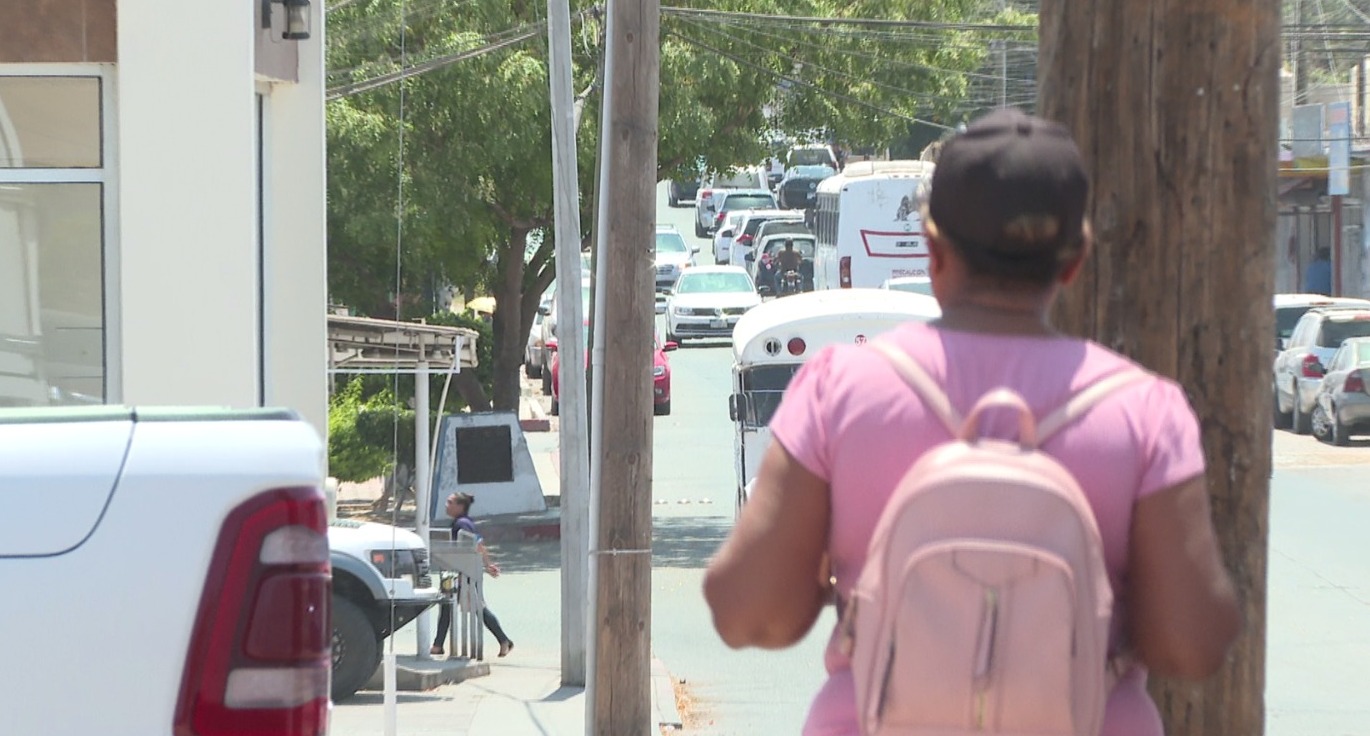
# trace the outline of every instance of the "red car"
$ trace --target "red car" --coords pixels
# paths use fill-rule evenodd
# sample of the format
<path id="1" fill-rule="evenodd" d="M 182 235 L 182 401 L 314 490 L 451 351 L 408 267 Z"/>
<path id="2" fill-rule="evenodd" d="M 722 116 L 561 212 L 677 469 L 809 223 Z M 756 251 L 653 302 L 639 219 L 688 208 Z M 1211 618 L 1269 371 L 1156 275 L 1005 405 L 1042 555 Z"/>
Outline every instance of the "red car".
<path id="1" fill-rule="evenodd" d="M 659 338 L 654 338 L 653 365 L 653 384 L 654 414 L 658 416 L 669 415 L 671 410 L 671 377 L 669 363 L 664 353 L 676 350 L 678 346 L 675 342 L 661 342 Z M 559 353 L 556 348 L 556 338 L 550 338 L 545 347 L 553 353 L 552 363 L 550 368 L 552 392 L 551 414 L 555 416 L 559 414 Z"/>

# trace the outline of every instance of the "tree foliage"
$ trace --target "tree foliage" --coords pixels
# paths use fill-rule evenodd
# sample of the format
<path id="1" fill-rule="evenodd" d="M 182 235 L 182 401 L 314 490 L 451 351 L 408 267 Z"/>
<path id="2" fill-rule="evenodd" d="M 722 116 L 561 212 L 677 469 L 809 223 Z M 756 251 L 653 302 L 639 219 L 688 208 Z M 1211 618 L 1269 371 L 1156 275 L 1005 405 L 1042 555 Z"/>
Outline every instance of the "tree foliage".
<path id="1" fill-rule="evenodd" d="M 513 409 L 519 397 L 517 371 L 536 305 L 554 277 L 550 113 L 545 30 L 535 25 L 546 13 L 542 0 L 355 0 L 328 12 L 329 86 L 335 88 L 509 39 L 522 28 L 538 31 L 531 39 L 363 93 L 341 97 L 328 104 L 330 277 L 331 298 L 372 316 L 429 314 L 441 284 L 488 290 L 497 299 L 491 357 L 495 408 Z M 981 65 L 988 41 L 978 31 L 821 25 L 793 20 L 667 14 L 663 19 L 658 170 L 663 178 L 742 166 L 762 161 L 773 136 L 835 137 L 853 145 L 884 144 L 906 135 L 913 120 L 952 123 L 967 90 L 966 73 Z M 946 23 L 994 16 L 979 0 L 716 0 L 713 9 L 768 15 L 905 19 Z M 578 137 L 583 233 L 589 234 L 600 110 L 596 86 L 603 22 L 588 0 L 574 0 L 573 81 L 585 108 Z"/>

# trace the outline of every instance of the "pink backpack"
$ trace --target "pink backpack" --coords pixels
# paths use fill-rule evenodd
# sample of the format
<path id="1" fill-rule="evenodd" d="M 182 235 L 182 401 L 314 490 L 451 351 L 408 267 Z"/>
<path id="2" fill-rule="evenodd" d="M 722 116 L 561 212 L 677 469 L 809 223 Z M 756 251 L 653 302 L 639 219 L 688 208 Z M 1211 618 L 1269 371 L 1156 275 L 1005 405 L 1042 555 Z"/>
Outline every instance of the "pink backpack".
<path id="1" fill-rule="evenodd" d="M 1137 369 L 1111 375 L 1084 389 L 1039 423 L 1020 395 L 1004 387 L 987 393 L 962 421 L 937 383 L 904 352 L 884 342 L 873 342 L 952 434 L 953 439 L 928 451 L 905 473 L 881 514 L 863 568 L 842 614 L 843 647 L 851 658 L 861 730 L 866 735 L 954 736 L 969 733 L 1099 736 L 1105 705 L 1120 666 L 1107 652 L 1113 599 L 1098 528 L 1086 498 L 1067 468 L 1038 449 L 1050 437 L 1118 389 L 1148 375 Z M 979 437 L 979 420 L 990 406 L 1016 409 L 1020 418 L 1018 443 Z"/>

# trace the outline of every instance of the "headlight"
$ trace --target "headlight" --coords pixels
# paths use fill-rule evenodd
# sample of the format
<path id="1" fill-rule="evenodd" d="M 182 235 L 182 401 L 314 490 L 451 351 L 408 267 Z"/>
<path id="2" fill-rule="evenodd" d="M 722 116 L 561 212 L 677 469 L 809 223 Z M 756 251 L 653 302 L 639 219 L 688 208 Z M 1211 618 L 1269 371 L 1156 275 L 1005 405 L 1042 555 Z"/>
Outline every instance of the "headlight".
<path id="1" fill-rule="evenodd" d="M 385 578 L 395 579 L 418 574 L 418 566 L 412 551 L 405 549 L 399 550 L 374 550 L 369 553 L 369 559 Z"/>
<path id="2" fill-rule="evenodd" d="M 654 366 L 652 373 L 654 377 L 661 377 L 665 375 L 666 371 L 666 366 Z"/>
<path id="3" fill-rule="evenodd" d="M 672 310 L 676 316 L 692 316 L 693 311 L 691 308 L 685 307 L 675 306 Z"/>

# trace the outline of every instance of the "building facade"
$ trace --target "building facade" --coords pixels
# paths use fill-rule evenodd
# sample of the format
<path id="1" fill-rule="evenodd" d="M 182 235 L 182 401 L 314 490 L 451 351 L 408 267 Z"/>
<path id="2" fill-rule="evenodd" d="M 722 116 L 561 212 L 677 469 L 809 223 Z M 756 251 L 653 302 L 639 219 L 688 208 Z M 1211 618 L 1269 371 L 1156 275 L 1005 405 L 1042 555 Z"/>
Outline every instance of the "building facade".
<path id="1" fill-rule="evenodd" d="M 137 405 L 289 406 L 325 431 L 327 392 L 323 3 L 316 1 L 244 0 L 174 3 L 163 0 L 0 0 L 0 405 L 115 403 Z M 309 39 L 286 38 L 292 11 L 295 31 L 307 26 Z"/>

